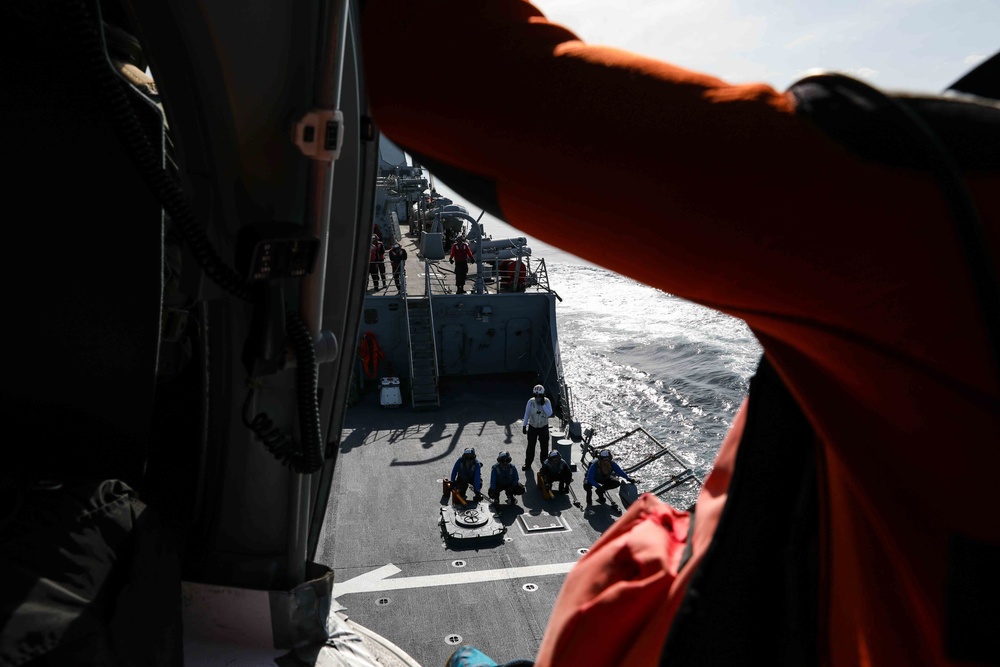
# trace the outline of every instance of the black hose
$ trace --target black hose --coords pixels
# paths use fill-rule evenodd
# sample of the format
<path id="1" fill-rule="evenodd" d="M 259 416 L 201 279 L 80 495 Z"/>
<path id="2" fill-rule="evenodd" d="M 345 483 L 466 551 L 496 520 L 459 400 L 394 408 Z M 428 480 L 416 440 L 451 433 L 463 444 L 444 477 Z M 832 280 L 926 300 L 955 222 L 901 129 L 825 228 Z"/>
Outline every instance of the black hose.
<path id="1" fill-rule="evenodd" d="M 320 414 L 317 397 L 318 379 L 314 346 L 307 327 L 296 312 L 290 310 L 286 315 L 286 331 L 296 357 L 297 401 L 300 426 L 300 445 L 296 446 L 291 436 L 277 427 L 268 415 L 262 412 L 250 419 L 249 412 L 254 391 L 251 386 L 244 403 L 242 417 L 244 425 L 251 429 L 269 452 L 284 465 L 289 466 L 298 473 L 309 474 L 316 472 L 324 465 L 324 454 L 321 442 Z"/>
<path id="2" fill-rule="evenodd" d="M 79 0 L 67 7 L 66 14 L 74 34 L 80 35 L 79 46 L 82 60 L 90 71 L 114 130 L 147 184 L 157 197 L 207 277 L 231 294 L 245 301 L 252 301 L 253 293 L 250 283 L 228 266 L 214 248 L 203 227 L 197 219 L 180 186 L 161 164 L 161 156 L 153 147 L 126 94 L 125 84 L 114 72 L 104 46 L 103 24 L 99 0 L 94 0 L 94 13 L 86 0 Z M 297 362 L 297 394 L 302 444 L 298 451 L 290 436 L 282 432 L 264 412 L 248 421 L 246 413 L 254 393 L 251 389 L 244 405 L 243 423 L 259 437 L 274 456 L 298 472 L 311 473 L 322 468 L 324 457 L 321 441 L 320 413 L 317 397 L 317 378 L 315 350 L 308 330 L 297 313 L 287 313 L 286 332 L 292 342 Z"/>
<path id="3" fill-rule="evenodd" d="M 82 37 L 79 43 L 82 59 L 92 75 L 107 114 L 115 131 L 146 183 L 159 199 L 164 209 L 185 240 L 196 261 L 210 279 L 232 295 L 247 301 L 251 301 L 252 293 L 248 282 L 225 263 L 215 250 L 203 227 L 198 221 L 180 186 L 163 167 L 159 153 L 154 149 L 125 92 L 124 83 L 115 73 L 104 48 L 103 25 L 98 1 L 94 0 L 94 14 L 86 0 L 78 0 L 67 7 L 66 14 L 75 33 Z"/>
<path id="4" fill-rule="evenodd" d="M 302 460 L 298 471 L 307 474 L 318 471 L 324 463 L 324 454 L 321 442 L 320 413 L 317 397 L 318 385 L 318 378 L 314 345 L 308 329 L 297 312 L 289 311 L 286 315 L 286 330 L 296 357 L 297 400 L 299 416 Z"/>
<path id="5" fill-rule="evenodd" d="M 268 451 L 283 464 L 296 469 L 301 457 L 290 435 L 281 430 L 266 413 L 261 412 L 251 419 L 249 417 L 249 410 L 255 390 L 251 387 L 248 391 L 247 397 L 243 406 L 242 418 L 245 426 L 254 432 L 257 438 L 261 440 Z"/>

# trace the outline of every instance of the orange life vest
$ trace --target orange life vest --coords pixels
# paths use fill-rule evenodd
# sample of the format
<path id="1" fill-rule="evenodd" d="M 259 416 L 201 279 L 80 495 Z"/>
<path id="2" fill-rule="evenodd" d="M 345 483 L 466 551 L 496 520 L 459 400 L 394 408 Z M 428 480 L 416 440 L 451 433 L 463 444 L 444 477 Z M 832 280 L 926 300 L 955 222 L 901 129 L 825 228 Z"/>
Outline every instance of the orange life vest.
<path id="1" fill-rule="evenodd" d="M 359 355 L 361 358 L 364 371 L 367 377 L 373 379 L 376 377 L 379 363 L 384 359 L 384 353 L 377 341 L 374 332 L 366 332 L 363 336 L 359 348 Z"/>

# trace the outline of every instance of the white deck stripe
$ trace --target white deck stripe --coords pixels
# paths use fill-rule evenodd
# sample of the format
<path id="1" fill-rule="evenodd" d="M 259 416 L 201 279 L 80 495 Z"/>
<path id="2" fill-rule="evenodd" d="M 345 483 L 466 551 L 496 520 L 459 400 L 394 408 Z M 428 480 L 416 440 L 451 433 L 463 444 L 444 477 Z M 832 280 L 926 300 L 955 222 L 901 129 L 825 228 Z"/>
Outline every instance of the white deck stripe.
<path id="1" fill-rule="evenodd" d="M 385 578 L 402 571 L 395 566 L 390 564 L 333 586 L 333 597 L 348 594 L 440 586 L 446 586 L 559 574 L 570 572 L 576 561 L 566 563 L 475 571 L 466 571 L 437 575 L 429 575 L 389 579 Z"/>

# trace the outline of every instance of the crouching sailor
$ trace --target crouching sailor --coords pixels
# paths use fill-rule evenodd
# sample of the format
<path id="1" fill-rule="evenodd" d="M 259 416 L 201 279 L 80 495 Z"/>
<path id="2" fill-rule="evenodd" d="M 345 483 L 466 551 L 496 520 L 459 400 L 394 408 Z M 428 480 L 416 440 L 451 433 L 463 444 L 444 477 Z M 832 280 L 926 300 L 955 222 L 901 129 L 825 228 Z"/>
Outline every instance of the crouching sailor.
<path id="1" fill-rule="evenodd" d="M 516 504 L 516 495 L 524 494 L 524 486 L 520 484 L 518 471 L 515 466 L 511 465 L 512 458 L 508 451 L 502 451 L 498 454 L 497 462 L 492 468 L 490 483 L 487 495 L 495 502 L 499 502 L 499 495 L 501 491 L 505 492 L 507 497 L 507 503 L 512 505 Z"/>
<path id="2" fill-rule="evenodd" d="M 475 448 L 466 448 L 460 458 L 456 461 L 451 474 L 451 487 L 464 501 L 466 491 L 471 484 L 474 491 L 474 501 L 482 500 L 481 487 L 481 471 L 482 463 L 477 460 Z"/>
<path id="3" fill-rule="evenodd" d="M 612 454 L 609 450 L 601 450 L 596 458 L 589 467 L 584 487 L 587 495 L 587 505 L 592 504 L 592 489 L 596 488 L 599 502 L 604 504 L 606 491 L 619 487 L 623 478 L 630 483 L 636 481 L 629 477 L 613 459 Z"/>
<path id="4" fill-rule="evenodd" d="M 569 485 L 572 480 L 572 473 L 569 466 L 557 450 L 552 450 L 541 466 L 540 474 L 547 490 L 551 492 L 554 483 L 559 481 L 558 493 L 568 493 Z"/>

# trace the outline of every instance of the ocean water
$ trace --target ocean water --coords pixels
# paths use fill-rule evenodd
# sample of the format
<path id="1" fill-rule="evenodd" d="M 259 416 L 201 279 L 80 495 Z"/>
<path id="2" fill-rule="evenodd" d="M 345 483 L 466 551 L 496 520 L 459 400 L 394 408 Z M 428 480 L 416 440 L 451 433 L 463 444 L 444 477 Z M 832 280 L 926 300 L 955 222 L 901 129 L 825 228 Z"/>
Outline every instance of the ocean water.
<path id="1" fill-rule="evenodd" d="M 608 443 L 639 425 L 681 456 L 702 477 L 710 470 L 719 446 L 743 399 L 762 350 L 743 321 L 710 310 L 598 267 L 572 263 L 552 263 L 547 266 L 551 287 L 564 298 L 557 306 L 557 319 L 564 374 L 572 392 L 574 417 L 596 428 L 592 444 Z"/>
<path id="2" fill-rule="evenodd" d="M 605 269 L 531 237 L 488 215 L 483 218 L 486 234 L 498 238 L 525 235 L 532 249 L 533 263 L 544 257 L 550 286 L 563 300 L 557 303 L 557 324 L 564 374 L 572 393 L 574 418 L 595 428 L 592 444 L 606 444 L 639 426 L 680 455 L 702 479 L 711 469 L 720 444 L 745 395 L 763 349 L 743 321 L 674 296 Z"/>

